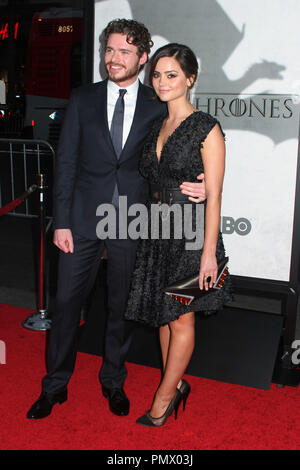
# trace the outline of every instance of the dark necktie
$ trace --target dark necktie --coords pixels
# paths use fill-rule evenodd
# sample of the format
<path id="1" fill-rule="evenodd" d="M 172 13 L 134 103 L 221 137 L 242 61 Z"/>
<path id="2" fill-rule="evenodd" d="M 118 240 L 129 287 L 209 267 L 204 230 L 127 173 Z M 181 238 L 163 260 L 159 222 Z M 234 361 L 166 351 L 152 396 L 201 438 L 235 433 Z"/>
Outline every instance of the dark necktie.
<path id="1" fill-rule="evenodd" d="M 118 160 L 122 151 L 123 130 L 124 112 L 124 96 L 127 91 L 126 89 L 119 89 L 119 96 L 116 102 L 110 130 L 112 141 Z M 112 201 L 117 208 L 118 204 L 118 198 L 119 196 L 117 184 L 116 183 L 114 190 L 113 198 Z"/>
<path id="2" fill-rule="evenodd" d="M 114 148 L 119 159 L 122 149 L 123 129 L 124 113 L 124 96 L 127 91 L 126 89 L 119 89 L 119 96 L 116 102 L 110 130 L 112 140 Z"/>

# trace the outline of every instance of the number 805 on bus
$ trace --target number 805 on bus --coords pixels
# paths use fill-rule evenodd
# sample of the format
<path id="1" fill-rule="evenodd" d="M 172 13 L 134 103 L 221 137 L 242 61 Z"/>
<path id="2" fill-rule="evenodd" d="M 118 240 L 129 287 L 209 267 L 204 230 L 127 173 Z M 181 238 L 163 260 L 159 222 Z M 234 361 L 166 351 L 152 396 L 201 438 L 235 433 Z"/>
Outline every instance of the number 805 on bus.
<path id="1" fill-rule="evenodd" d="M 72 33 L 73 31 L 73 25 L 63 25 L 65 26 L 59 25 L 58 28 L 58 33 Z"/>

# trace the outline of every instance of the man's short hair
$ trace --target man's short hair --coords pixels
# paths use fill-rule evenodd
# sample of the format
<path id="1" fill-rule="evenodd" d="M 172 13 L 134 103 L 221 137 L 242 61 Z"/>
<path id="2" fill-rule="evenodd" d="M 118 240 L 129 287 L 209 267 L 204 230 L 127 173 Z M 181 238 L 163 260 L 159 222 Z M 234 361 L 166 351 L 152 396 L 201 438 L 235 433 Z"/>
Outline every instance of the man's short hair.
<path id="1" fill-rule="evenodd" d="M 104 31 L 104 44 L 106 48 L 109 36 L 114 33 L 118 33 L 126 35 L 127 37 L 126 39 L 129 44 L 135 45 L 138 49 L 138 54 L 140 58 L 145 51 L 149 57 L 151 48 L 153 45 L 150 34 L 148 30 L 145 25 L 134 20 L 122 19 L 117 19 L 110 21 Z"/>

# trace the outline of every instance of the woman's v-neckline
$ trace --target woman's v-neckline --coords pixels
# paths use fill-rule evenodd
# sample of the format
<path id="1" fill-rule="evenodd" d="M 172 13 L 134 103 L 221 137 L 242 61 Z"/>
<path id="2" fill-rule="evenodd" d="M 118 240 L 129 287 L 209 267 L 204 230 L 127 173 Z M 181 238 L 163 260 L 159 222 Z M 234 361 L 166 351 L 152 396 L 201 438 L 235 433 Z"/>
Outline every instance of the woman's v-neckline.
<path id="1" fill-rule="evenodd" d="M 200 111 L 194 111 L 190 114 L 183 120 L 181 122 L 167 138 L 161 149 L 160 155 L 158 158 L 157 147 L 158 141 L 160 133 L 162 126 L 163 125 L 160 126 L 156 137 L 155 144 L 155 154 L 158 165 L 161 163 L 162 155 L 165 148 L 171 138 L 182 125 L 193 115 Z M 165 118 L 163 118 L 162 124 L 163 124 Z"/>

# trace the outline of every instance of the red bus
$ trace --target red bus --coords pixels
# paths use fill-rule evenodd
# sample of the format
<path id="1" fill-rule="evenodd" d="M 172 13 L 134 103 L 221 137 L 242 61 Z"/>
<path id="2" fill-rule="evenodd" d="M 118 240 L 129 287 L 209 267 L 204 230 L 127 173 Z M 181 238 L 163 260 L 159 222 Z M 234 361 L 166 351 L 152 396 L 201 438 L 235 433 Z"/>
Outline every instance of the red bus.
<path id="1" fill-rule="evenodd" d="M 82 83 L 81 64 L 82 55 L 81 51 L 83 28 L 83 11 L 69 8 L 51 8 L 33 16 L 28 45 L 25 86 L 26 90 L 26 107 L 25 126 L 32 126 L 33 132 L 33 138 L 46 140 L 55 144 L 58 138 L 61 119 L 72 89 Z"/>

